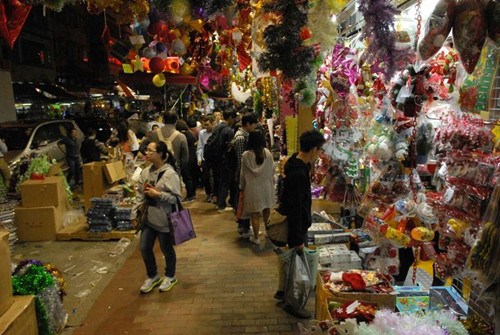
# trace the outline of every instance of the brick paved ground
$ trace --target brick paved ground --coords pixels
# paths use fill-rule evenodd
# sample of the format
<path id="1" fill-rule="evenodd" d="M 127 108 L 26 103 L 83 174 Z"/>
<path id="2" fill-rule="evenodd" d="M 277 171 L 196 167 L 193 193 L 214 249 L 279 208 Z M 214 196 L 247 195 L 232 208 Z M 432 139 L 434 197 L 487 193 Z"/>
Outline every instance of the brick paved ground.
<path id="1" fill-rule="evenodd" d="M 286 314 L 273 298 L 277 280 L 277 258 L 268 243 L 260 247 L 238 237 L 232 212 L 218 214 L 214 206 L 206 203 L 195 202 L 189 205 L 198 237 L 176 248 L 177 256 L 177 277 L 179 282 L 170 292 L 160 293 L 155 290 L 146 295 L 141 295 L 138 290 L 145 278 L 145 271 L 138 247 L 133 252 L 96 301 L 83 324 L 74 330 L 73 335 L 92 334 L 106 335 L 125 334 L 155 335 L 196 334 L 271 334 L 275 335 L 298 334 L 297 322 L 302 321 Z M 158 246 L 156 250 L 157 260 L 161 259 L 159 270 L 163 272 L 163 262 Z M 314 300 L 312 296 L 307 307 L 313 312 Z"/>

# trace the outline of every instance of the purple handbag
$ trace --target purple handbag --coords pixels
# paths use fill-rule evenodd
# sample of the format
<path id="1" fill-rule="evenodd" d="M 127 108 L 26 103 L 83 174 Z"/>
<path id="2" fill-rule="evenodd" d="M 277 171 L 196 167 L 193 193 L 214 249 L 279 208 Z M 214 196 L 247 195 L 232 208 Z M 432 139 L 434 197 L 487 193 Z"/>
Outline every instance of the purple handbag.
<path id="1" fill-rule="evenodd" d="M 168 214 L 169 225 L 174 245 L 178 245 L 183 243 L 189 240 L 196 238 L 196 234 L 193 226 L 190 213 L 188 209 L 184 209 L 179 205 L 178 210 L 172 212 Z"/>

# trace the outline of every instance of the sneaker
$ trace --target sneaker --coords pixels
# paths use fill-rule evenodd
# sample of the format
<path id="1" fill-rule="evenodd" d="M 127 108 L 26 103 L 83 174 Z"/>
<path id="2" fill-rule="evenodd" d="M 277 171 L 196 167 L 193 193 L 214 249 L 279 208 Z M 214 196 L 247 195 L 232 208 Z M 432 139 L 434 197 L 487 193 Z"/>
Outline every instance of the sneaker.
<path id="1" fill-rule="evenodd" d="M 160 293 L 161 292 L 165 292 L 170 290 L 176 283 L 177 285 L 177 279 L 174 277 L 165 277 L 159 288 Z"/>
<path id="2" fill-rule="evenodd" d="M 253 236 L 253 233 L 249 231 L 248 232 L 244 232 L 240 233 L 240 237 L 243 238 L 249 238 Z"/>
<path id="3" fill-rule="evenodd" d="M 250 242 L 256 245 L 260 245 L 260 241 L 259 238 L 255 238 L 254 236 L 250 236 L 249 239 Z"/>
<path id="4" fill-rule="evenodd" d="M 213 199 L 213 196 L 211 195 L 207 195 L 206 200 L 205 198 L 205 202 L 211 203 Z"/>
<path id="5" fill-rule="evenodd" d="M 232 207 L 228 207 L 220 208 L 219 206 L 218 211 L 218 213 L 222 213 L 232 211 L 233 209 Z"/>
<path id="6" fill-rule="evenodd" d="M 146 279 L 143 285 L 141 286 L 140 291 L 143 293 L 149 293 L 154 287 L 158 286 L 161 282 L 161 279 L 157 274 L 154 278 L 150 278 Z"/>
<path id="7" fill-rule="evenodd" d="M 282 301 L 286 300 L 285 299 L 284 291 L 278 290 L 274 295 L 274 299 Z"/>
<path id="8" fill-rule="evenodd" d="M 213 196 L 212 199 L 212 204 L 217 204 L 217 196 Z"/>
<path id="9" fill-rule="evenodd" d="M 291 305 L 287 304 L 284 306 L 284 310 L 288 313 L 298 318 L 305 319 L 310 319 L 312 316 L 312 314 L 308 311 L 304 309 L 295 307 Z"/>
<path id="10" fill-rule="evenodd" d="M 182 202 L 183 203 L 188 203 L 192 202 L 197 198 L 194 196 L 190 197 L 186 197 Z"/>

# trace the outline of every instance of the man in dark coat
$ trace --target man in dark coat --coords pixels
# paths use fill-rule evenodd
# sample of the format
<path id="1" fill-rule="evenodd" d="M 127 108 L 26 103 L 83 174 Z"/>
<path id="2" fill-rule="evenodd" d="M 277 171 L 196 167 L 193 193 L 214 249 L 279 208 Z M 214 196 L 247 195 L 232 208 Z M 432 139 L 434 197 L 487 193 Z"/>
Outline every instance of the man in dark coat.
<path id="1" fill-rule="evenodd" d="M 280 207 L 283 213 L 287 216 L 288 224 L 288 239 L 287 243 L 290 248 L 295 248 L 298 252 L 302 252 L 303 248 L 307 245 L 307 234 L 308 230 L 311 225 L 311 207 L 312 203 L 311 192 L 311 167 L 318 158 L 323 146 L 325 140 L 322 134 L 316 130 L 311 130 L 303 133 L 300 137 L 300 149 L 298 153 L 294 153 L 288 160 L 285 165 L 284 170 L 285 175 Z M 308 311 L 289 304 L 285 304 L 284 310 L 297 317 L 304 318 L 310 318 L 312 314 Z M 275 299 L 284 300 L 284 291 L 278 290 L 275 295 Z"/>

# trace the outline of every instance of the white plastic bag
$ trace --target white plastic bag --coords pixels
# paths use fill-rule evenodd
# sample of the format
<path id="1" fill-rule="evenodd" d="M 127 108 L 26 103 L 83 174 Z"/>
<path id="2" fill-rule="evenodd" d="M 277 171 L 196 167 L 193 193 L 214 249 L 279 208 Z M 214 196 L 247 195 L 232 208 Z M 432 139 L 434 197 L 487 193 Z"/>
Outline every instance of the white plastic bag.
<path id="1" fill-rule="evenodd" d="M 285 302 L 294 307 L 304 309 L 310 294 L 314 287 L 314 280 L 311 275 L 308 262 L 304 253 L 302 252 L 298 253 L 294 248 L 287 267 L 285 267 L 285 285 L 284 289 L 285 295 Z"/>

